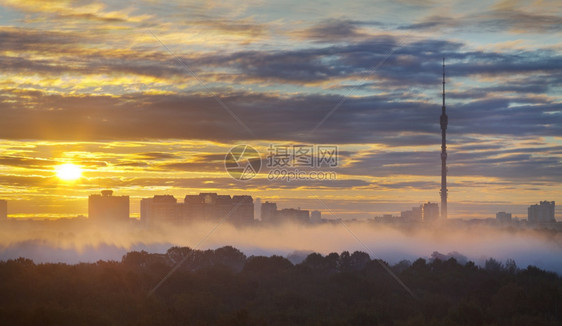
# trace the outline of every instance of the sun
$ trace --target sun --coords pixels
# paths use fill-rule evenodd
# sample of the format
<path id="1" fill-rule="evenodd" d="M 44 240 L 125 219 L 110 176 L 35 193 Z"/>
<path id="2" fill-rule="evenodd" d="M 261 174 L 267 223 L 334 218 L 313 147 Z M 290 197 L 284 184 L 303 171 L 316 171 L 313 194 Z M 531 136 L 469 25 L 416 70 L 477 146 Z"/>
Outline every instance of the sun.
<path id="1" fill-rule="evenodd" d="M 63 164 L 56 167 L 56 174 L 59 179 L 66 181 L 72 181 L 76 180 L 80 178 L 82 174 L 82 169 L 77 165 L 69 163 L 65 164 Z"/>

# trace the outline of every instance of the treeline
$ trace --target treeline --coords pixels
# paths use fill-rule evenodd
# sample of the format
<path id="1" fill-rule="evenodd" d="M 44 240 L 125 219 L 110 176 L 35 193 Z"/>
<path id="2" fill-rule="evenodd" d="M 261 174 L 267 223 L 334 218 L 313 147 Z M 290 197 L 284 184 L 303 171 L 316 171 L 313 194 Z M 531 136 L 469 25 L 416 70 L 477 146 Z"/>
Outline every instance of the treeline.
<path id="1" fill-rule="evenodd" d="M 544 271 L 532 266 L 520 270 L 513 261 L 503 263 L 490 259 L 482 269 L 471 262 L 460 264 L 455 259 L 427 261 L 421 258 L 412 263 L 405 261 L 390 267 L 381 261 L 371 260 L 367 254 L 360 252 L 323 255 L 313 253 L 297 265 L 282 257 L 247 256 L 231 247 L 202 251 L 173 247 L 164 254 L 152 254 L 145 252 L 132 252 L 125 255 L 121 262 L 99 262 L 91 264 L 36 264 L 24 258 L 0 262 L 0 325 L 302 325 L 560 325 L 562 321 L 562 279 L 554 273 Z M 389 268 L 413 291 L 413 297 L 392 278 L 385 267 Z M 151 291 L 180 261 L 180 267 L 150 295 Z"/>

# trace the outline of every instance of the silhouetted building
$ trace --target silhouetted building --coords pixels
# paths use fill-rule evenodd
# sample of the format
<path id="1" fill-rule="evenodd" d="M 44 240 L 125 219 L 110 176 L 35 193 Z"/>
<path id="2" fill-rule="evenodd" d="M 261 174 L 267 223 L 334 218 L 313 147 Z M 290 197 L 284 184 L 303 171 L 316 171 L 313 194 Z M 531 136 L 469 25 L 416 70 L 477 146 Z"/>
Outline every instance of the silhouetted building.
<path id="1" fill-rule="evenodd" d="M 229 214 L 230 221 L 236 224 L 251 224 L 254 220 L 254 208 L 253 197 L 246 195 L 234 195 L 232 198 L 231 211 Z"/>
<path id="2" fill-rule="evenodd" d="M 0 221 L 8 219 L 7 218 L 7 201 L 5 200 L 0 200 Z"/>
<path id="3" fill-rule="evenodd" d="M 231 207 L 231 197 L 228 195 L 219 195 L 215 193 L 201 193 L 198 195 L 187 195 L 184 199 L 184 218 L 188 221 L 212 221 L 219 220 L 226 217 Z"/>
<path id="4" fill-rule="evenodd" d="M 127 222 L 129 219 L 129 196 L 113 196 L 113 190 L 104 190 L 99 194 L 94 194 L 89 196 L 88 211 L 89 212 L 88 217 L 91 221 L 100 222 Z"/>
<path id="5" fill-rule="evenodd" d="M 197 220 L 204 220 L 204 208 L 205 204 L 203 196 L 199 195 L 186 195 L 184 199 L 183 215 L 184 221 L 191 222 Z"/>
<path id="6" fill-rule="evenodd" d="M 257 217 L 261 218 L 261 200 L 260 198 L 256 198 L 254 201 L 254 217 L 259 218 Z"/>
<path id="7" fill-rule="evenodd" d="M 242 195 L 236 195 L 232 197 L 229 195 L 219 195 L 216 193 L 201 193 L 198 195 L 188 195 L 184 198 L 183 213 L 183 219 L 187 221 L 195 221 L 199 220 L 208 221 L 217 221 L 224 218 L 233 223 L 238 224 L 245 224 L 253 222 L 254 218 L 254 205 L 252 196 Z"/>
<path id="8" fill-rule="evenodd" d="M 423 219 L 424 222 L 433 222 L 438 220 L 439 218 L 439 208 L 437 203 L 433 203 L 429 202 L 422 205 L 422 209 Z"/>
<path id="9" fill-rule="evenodd" d="M 276 203 L 266 201 L 265 203 L 262 203 L 261 212 L 261 222 L 266 223 L 278 224 L 290 222 L 307 223 L 311 222 L 311 213 L 307 210 L 302 210 L 299 208 L 289 208 L 278 210 Z M 321 213 L 318 211 L 314 211 L 314 215 L 316 220 L 321 222 Z"/>
<path id="10" fill-rule="evenodd" d="M 311 222 L 316 223 L 318 223 L 322 221 L 322 219 L 321 212 L 319 211 L 315 210 L 311 212 L 310 217 Z"/>
<path id="11" fill-rule="evenodd" d="M 310 215 L 308 210 L 301 210 L 300 208 L 296 209 L 292 208 L 288 208 L 277 211 L 276 218 L 280 223 L 291 222 L 306 223 L 310 222 Z"/>
<path id="12" fill-rule="evenodd" d="M 145 198 L 141 200 L 141 222 L 147 226 L 164 223 L 180 223 L 182 219 L 182 209 L 183 205 L 177 203 L 177 201 L 173 195 L 156 195 L 151 198 Z"/>
<path id="13" fill-rule="evenodd" d="M 261 221 L 266 223 L 273 222 L 276 220 L 277 208 L 277 204 L 275 203 L 270 202 L 266 201 L 265 203 L 262 203 L 261 210 Z"/>
<path id="14" fill-rule="evenodd" d="M 381 216 L 376 216 L 375 218 L 375 222 L 380 223 L 392 223 L 396 221 L 392 214 L 384 214 Z"/>
<path id="15" fill-rule="evenodd" d="M 496 220 L 501 223 L 508 223 L 512 221 L 512 214 L 510 213 L 503 212 L 499 212 L 497 213 L 496 214 Z"/>
<path id="16" fill-rule="evenodd" d="M 420 207 L 412 207 L 411 210 L 407 211 L 402 211 L 401 214 L 401 220 L 404 222 L 410 222 L 408 223 L 415 222 L 421 222 L 422 220 L 422 206 L 418 206 Z"/>
<path id="17" fill-rule="evenodd" d="M 531 205 L 528 209 L 528 222 L 533 224 L 542 223 L 551 223 L 556 222 L 555 217 L 555 201 L 541 201 L 540 204 Z"/>

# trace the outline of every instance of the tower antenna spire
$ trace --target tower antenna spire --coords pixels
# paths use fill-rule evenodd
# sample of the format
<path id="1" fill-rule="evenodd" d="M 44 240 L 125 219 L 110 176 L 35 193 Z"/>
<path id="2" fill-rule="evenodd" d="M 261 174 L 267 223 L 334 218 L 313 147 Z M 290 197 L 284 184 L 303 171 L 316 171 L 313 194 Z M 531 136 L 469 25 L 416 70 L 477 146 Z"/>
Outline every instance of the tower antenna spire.
<path id="1" fill-rule="evenodd" d="M 445 59 L 443 56 L 443 64 L 442 99 L 442 113 L 440 117 L 440 122 L 442 135 L 441 156 L 441 188 L 440 192 L 441 200 L 441 219 L 443 220 L 447 219 L 447 199 L 448 195 L 447 184 L 447 167 L 446 162 L 447 158 L 446 143 L 446 133 L 448 122 L 448 117 L 446 113 L 445 96 Z"/>

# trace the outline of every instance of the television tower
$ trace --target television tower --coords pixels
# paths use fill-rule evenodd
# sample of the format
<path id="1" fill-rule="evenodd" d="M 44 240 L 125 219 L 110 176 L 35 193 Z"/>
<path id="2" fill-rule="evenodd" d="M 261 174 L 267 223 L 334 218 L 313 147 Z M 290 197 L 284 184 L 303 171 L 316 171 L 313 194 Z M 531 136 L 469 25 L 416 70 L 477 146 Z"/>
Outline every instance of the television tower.
<path id="1" fill-rule="evenodd" d="M 441 168 L 441 188 L 440 192 L 441 200 L 441 220 L 447 219 L 447 198 L 448 194 L 447 185 L 447 169 L 446 162 L 447 158 L 446 143 L 446 133 L 448 122 L 448 117 L 446 113 L 445 98 L 445 60 L 443 57 L 443 79 L 442 83 L 443 87 L 442 96 L 442 113 L 440 117 L 440 122 L 442 135 L 441 156 L 442 167 Z"/>

